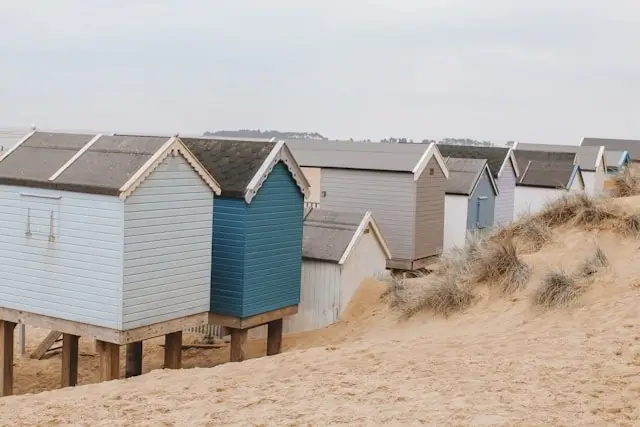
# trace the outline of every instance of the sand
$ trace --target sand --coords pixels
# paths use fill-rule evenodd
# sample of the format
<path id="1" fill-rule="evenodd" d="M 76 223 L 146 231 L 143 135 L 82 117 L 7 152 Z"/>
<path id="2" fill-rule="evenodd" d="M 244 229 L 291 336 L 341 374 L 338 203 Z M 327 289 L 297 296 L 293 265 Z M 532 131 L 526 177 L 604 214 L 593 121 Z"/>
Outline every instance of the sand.
<path id="1" fill-rule="evenodd" d="M 185 367 L 195 367 L 176 371 L 161 370 L 161 348 L 150 343 L 145 350 L 145 370 L 152 372 L 136 378 L 0 399 L 0 425 L 17 426 L 85 425 L 90 426 L 295 426 L 356 425 L 503 426 L 567 426 L 640 425 L 640 261 L 640 241 L 624 240 L 611 233 L 568 230 L 555 233 L 555 242 L 539 253 L 524 256 L 533 267 L 533 276 L 527 289 L 508 298 L 499 298 L 486 292 L 480 301 L 466 312 L 444 320 L 425 314 L 403 321 L 380 302 L 381 284 L 365 281 L 342 320 L 327 329 L 285 338 L 285 354 L 256 358 L 240 363 L 225 363 L 212 368 L 203 368 L 228 360 L 228 348 L 210 351 L 188 350 L 183 353 Z M 613 263 L 610 269 L 597 275 L 588 292 L 571 308 L 542 311 L 532 308 L 531 299 L 542 275 L 551 267 L 562 265 L 570 270 L 593 251 L 596 240 Z M 59 380 L 59 355 L 44 361 L 22 360 L 16 364 L 16 392 L 33 392 L 56 387 Z M 91 342 L 83 343 L 81 383 L 95 382 L 96 358 L 92 356 Z M 251 342 L 250 356 L 260 356 L 264 350 L 264 341 Z"/>

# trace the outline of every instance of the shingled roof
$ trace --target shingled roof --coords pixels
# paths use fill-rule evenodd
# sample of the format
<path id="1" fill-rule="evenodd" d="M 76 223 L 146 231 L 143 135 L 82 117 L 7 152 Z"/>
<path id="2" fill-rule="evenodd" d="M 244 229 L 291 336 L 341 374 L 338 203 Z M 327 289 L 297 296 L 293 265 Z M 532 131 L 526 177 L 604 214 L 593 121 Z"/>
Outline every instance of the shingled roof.
<path id="1" fill-rule="evenodd" d="M 446 183 L 445 192 L 451 195 L 463 195 L 470 196 L 474 191 L 483 173 L 487 175 L 493 187 L 496 195 L 498 193 L 498 189 L 490 170 L 486 159 L 460 158 L 456 158 L 448 157 L 445 161 L 450 173 L 449 178 Z"/>
<path id="2" fill-rule="evenodd" d="M 520 172 L 518 168 L 517 162 L 513 156 L 511 148 L 505 147 L 490 147 L 467 145 L 441 144 L 439 142 L 438 147 L 441 153 L 444 158 L 448 157 L 466 159 L 486 159 L 490 170 L 494 178 L 498 178 L 506 162 L 511 159 L 514 171 L 517 177 Z"/>
<path id="3" fill-rule="evenodd" d="M 521 150 L 514 150 L 514 155 L 521 170 L 521 174 L 524 173 L 527 163 L 531 161 L 553 163 L 567 163 L 572 165 L 577 162 L 577 157 L 576 153 L 566 152 L 554 152 L 536 151 L 520 149 Z"/>
<path id="4" fill-rule="evenodd" d="M 33 132 L 0 157 L 0 184 L 13 185 L 120 196 L 124 198 L 140 184 L 146 176 L 145 172 L 153 169 L 172 152 L 182 154 L 192 166 L 215 192 L 219 193 L 219 186 L 177 138 L 134 136 L 123 136 L 42 132 Z"/>
<path id="5" fill-rule="evenodd" d="M 269 173 L 278 161 L 283 161 L 303 194 L 307 194 L 309 190 L 309 184 L 298 164 L 286 145 L 282 142 L 224 140 L 209 138 L 191 138 L 179 137 L 186 147 L 193 153 L 209 172 L 221 184 L 223 197 L 238 198 L 243 198 L 249 203 L 267 177 Z"/>
<path id="6" fill-rule="evenodd" d="M 568 189 L 572 186 L 574 179 L 578 179 L 583 183 L 582 177 L 579 165 L 575 165 L 568 163 L 559 163 L 539 161 L 532 160 L 527 163 L 517 185 L 546 188 L 563 189 Z"/>
<path id="7" fill-rule="evenodd" d="M 539 151 L 549 153 L 572 153 L 576 155 L 577 161 L 582 171 L 595 171 L 597 166 L 599 166 L 601 162 L 606 162 L 606 156 L 599 146 L 581 146 L 571 145 L 549 144 L 517 143 L 515 149 L 517 159 L 517 152 L 522 150 L 531 151 Z"/>
<path id="8" fill-rule="evenodd" d="M 427 162 L 432 158 L 436 159 L 445 176 L 449 175 L 442 156 L 436 144 L 394 144 L 342 141 L 308 140 L 285 140 L 300 165 L 304 167 L 368 170 L 398 172 L 409 172 L 417 176 L 421 174 Z"/>
<path id="9" fill-rule="evenodd" d="M 600 138 L 584 137 L 579 145 L 584 146 L 595 147 L 604 146 L 607 151 L 611 150 L 618 151 L 628 151 L 629 154 L 632 160 L 636 159 L 640 160 L 640 140 L 628 139 Z"/>
<path id="10" fill-rule="evenodd" d="M 303 229 L 303 258 L 330 262 L 340 264 L 346 262 L 351 251 L 366 229 L 369 228 L 380 244 L 387 257 L 392 258 L 389 249 L 370 211 L 362 213 L 332 211 L 320 209 L 311 208 L 306 210 Z"/>

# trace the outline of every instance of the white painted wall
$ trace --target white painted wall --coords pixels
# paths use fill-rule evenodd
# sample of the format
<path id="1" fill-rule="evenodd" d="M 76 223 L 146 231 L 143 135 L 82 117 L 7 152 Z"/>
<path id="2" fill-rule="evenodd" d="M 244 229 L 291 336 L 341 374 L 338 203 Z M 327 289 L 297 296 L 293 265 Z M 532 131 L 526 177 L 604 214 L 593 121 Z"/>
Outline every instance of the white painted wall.
<path id="1" fill-rule="evenodd" d="M 123 202 L 116 197 L 13 186 L 0 186 L 0 304 L 4 307 L 62 319 L 117 329 L 121 326 L 122 299 L 123 235 Z M 52 210 L 55 241 L 49 241 L 50 217 Z M 31 236 L 25 235 L 28 221 L 31 225 Z"/>
<path id="2" fill-rule="evenodd" d="M 469 200 L 467 196 L 459 195 L 451 195 L 447 194 L 445 197 L 445 220 L 444 245 L 443 252 L 448 251 L 455 247 L 462 247 L 466 243 L 468 204 Z"/>
<path id="3" fill-rule="evenodd" d="M 309 197 L 304 202 L 320 203 L 321 179 L 321 168 L 301 167 L 302 171 L 310 185 Z"/>
<path id="4" fill-rule="evenodd" d="M 567 193 L 567 191 L 562 189 L 545 188 L 521 186 L 517 186 L 515 193 L 515 204 L 514 219 L 516 220 L 523 215 L 530 214 L 528 213 L 535 214 L 540 212 L 545 205 L 550 202 L 558 199 Z"/>
<path id="5" fill-rule="evenodd" d="M 364 279 L 383 275 L 386 271 L 386 258 L 383 250 L 372 233 L 365 233 L 355 247 L 348 259 L 343 266 L 329 262 L 310 260 L 303 260 L 302 271 L 301 300 L 299 306 L 299 311 L 296 315 L 286 318 L 283 323 L 283 333 L 293 333 L 313 330 L 325 327 L 337 321 L 339 317 Z M 255 338 L 267 337 L 267 326 L 250 329 L 250 337 Z"/>
<path id="6" fill-rule="evenodd" d="M 366 232 L 361 238 L 342 268 L 340 295 L 339 313 L 343 312 L 347 306 L 353 295 L 365 278 L 377 277 L 386 271 L 386 257 L 384 252 L 375 236 L 372 232 Z"/>
<path id="7" fill-rule="evenodd" d="M 168 157 L 126 200 L 124 208 L 124 254 L 122 326 L 124 330 L 209 311 L 210 296 L 213 199 L 212 192 L 182 156 Z"/>

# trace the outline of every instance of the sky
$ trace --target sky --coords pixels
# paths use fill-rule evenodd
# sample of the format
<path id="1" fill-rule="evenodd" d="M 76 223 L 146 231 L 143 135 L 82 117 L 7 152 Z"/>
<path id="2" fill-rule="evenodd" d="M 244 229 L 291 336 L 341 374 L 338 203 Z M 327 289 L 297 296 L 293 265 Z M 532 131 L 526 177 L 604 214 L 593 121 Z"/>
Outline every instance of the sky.
<path id="1" fill-rule="evenodd" d="M 577 144 L 583 136 L 640 138 L 640 2 L 636 0 L 340 0 L 170 0 L 95 0 L 0 0 L 0 127 L 26 127 L 34 123 L 38 129 L 186 133 L 242 128 L 318 132 L 330 138 L 378 139 L 403 136 L 411 139 L 470 138 L 482 140 Z"/>

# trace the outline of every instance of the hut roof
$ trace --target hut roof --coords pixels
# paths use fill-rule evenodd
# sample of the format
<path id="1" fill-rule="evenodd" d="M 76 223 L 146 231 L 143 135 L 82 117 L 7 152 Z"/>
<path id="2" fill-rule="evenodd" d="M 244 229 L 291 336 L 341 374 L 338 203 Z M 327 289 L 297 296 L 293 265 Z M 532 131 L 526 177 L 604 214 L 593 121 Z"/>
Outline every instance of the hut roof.
<path id="1" fill-rule="evenodd" d="M 182 141 L 212 175 L 220 182 L 222 189 L 222 196 L 236 198 L 243 198 L 249 203 L 257 192 L 273 167 L 279 161 L 283 161 L 290 171 L 293 178 L 303 194 L 307 196 L 309 189 L 309 184 L 286 144 L 282 142 L 227 140 L 221 140 L 209 138 L 181 138 Z"/>
<path id="2" fill-rule="evenodd" d="M 215 193 L 220 194 L 220 188 L 218 184 L 177 138 L 142 136 L 125 136 L 43 132 L 33 131 L 0 157 L 0 184 L 56 189 L 61 190 L 119 196 L 124 199 L 170 154 L 179 154 L 185 158 Z"/>
<path id="3" fill-rule="evenodd" d="M 607 168 L 618 168 L 624 164 L 626 160 L 630 161 L 630 157 L 628 151 L 624 150 L 621 151 L 617 150 L 611 150 L 607 152 Z"/>
<path id="4" fill-rule="evenodd" d="M 449 178 L 447 181 L 445 190 L 446 194 L 457 195 L 463 195 L 470 196 L 474 191 L 483 173 L 487 174 L 496 195 L 499 193 L 498 189 L 486 159 L 460 158 L 447 157 L 445 161 L 450 173 Z"/>
<path id="5" fill-rule="evenodd" d="M 344 264 L 355 246 L 366 230 L 371 230 L 384 251 L 387 258 L 392 258 L 387 244 L 370 212 L 360 213 L 331 211 L 320 209 L 310 208 L 306 210 L 303 231 L 303 258 L 331 262 L 339 264 Z"/>
<path id="6" fill-rule="evenodd" d="M 626 139 L 602 138 L 584 137 L 581 142 L 581 146 L 585 147 L 589 146 L 594 147 L 604 146 L 607 151 L 611 150 L 618 151 L 627 151 L 632 159 L 640 159 L 640 140 Z"/>
<path id="7" fill-rule="evenodd" d="M 409 172 L 414 174 L 417 180 L 430 160 L 435 158 L 444 174 L 448 178 L 448 172 L 442 156 L 436 144 L 402 143 L 395 144 L 341 141 L 311 140 L 284 140 L 292 151 L 301 167 L 310 167 L 369 170 L 399 172 Z"/>
<path id="8" fill-rule="evenodd" d="M 524 170 L 517 185 L 546 188 L 563 189 L 569 189 L 572 185 L 575 179 L 579 179 L 584 187 L 584 183 L 579 165 L 567 163 L 557 163 L 532 160 L 525 165 Z"/>
<path id="9" fill-rule="evenodd" d="M 519 142 L 515 145 L 516 157 L 518 152 L 522 150 L 531 151 L 536 151 L 550 153 L 566 153 L 575 154 L 578 163 L 582 171 L 595 171 L 602 163 L 606 164 L 606 157 L 603 146 L 583 146 L 571 145 L 549 144 L 519 143 Z"/>
<path id="10" fill-rule="evenodd" d="M 499 178 L 507 163 L 510 162 L 517 178 L 520 172 L 517 162 L 513 154 L 513 150 L 508 147 L 491 147 L 467 145 L 441 144 L 437 145 L 443 157 L 447 157 L 464 159 L 486 159 L 490 170 L 494 178 Z"/>

